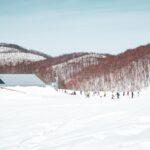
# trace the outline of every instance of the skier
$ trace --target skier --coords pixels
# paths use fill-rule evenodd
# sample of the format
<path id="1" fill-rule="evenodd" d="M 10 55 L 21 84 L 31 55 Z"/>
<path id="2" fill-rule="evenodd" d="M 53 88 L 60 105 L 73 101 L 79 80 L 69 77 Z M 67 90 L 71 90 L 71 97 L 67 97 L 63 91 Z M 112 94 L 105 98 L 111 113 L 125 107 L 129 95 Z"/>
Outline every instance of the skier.
<path id="1" fill-rule="evenodd" d="M 103 96 L 102 91 L 99 92 L 100 98 L 102 98 L 102 94 Z"/>
<path id="2" fill-rule="evenodd" d="M 104 97 L 106 97 L 106 92 L 104 92 Z"/>
<path id="3" fill-rule="evenodd" d="M 117 94 L 117 99 L 119 99 L 120 95 L 118 91 Z"/>
<path id="4" fill-rule="evenodd" d="M 125 96 L 125 92 L 123 92 L 123 96 Z"/>
<path id="5" fill-rule="evenodd" d="M 74 91 L 70 93 L 72 94 L 70 95 L 76 95 L 76 92 Z"/>
<path id="6" fill-rule="evenodd" d="M 90 97 L 90 93 L 87 91 L 86 93 L 85 91 L 85 96 L 89 98 Z"/>
<path id="7" fill-rule="evenodd" d="M 134 98 L 134 92 L 132 90 L 131 95 L 131 97 Z"/>
<path id="8" fill-rule="evenodd" d="M 87 93 L 87 97 L 89 98 L 90 97 L 90 93 L 88 91 Z"/>
<path id="9" fill-rule="evenodd" d="M 113 91 L 112 93 L 112 97 L 110 98 L 114 99 L 114 96 L 115 98 Z"/>

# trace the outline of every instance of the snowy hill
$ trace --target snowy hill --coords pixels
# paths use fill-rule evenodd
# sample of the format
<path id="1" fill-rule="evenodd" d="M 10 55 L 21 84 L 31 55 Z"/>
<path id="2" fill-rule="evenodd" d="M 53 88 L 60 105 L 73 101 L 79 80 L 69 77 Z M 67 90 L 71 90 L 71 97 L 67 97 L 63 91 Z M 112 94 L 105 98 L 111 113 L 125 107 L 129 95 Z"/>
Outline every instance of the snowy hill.
<path id="1" fill-rule="evenodd" d="M 45 59 L 47 58 L 43 56 L 38 54 L 38 53 L 36 54 L 35 52 L 31 51 L 29 51 L 23 48 L 16 45 L 8 44 L 0 44 L 0 65 L 10 65 L 14 66 L 19 63 L 26 62 L 33 62 L 40 61 Z"/>
<path id="2" fill-rule="evenodd" d="M 87 98 L 83 95 L 72 96 L 61 92 L 57 92 L 53 89 L 49 87 L 42 88 L 36 87 L 10 87 L 6 89 L 0 89 L 0 150 L 101 150 L 148 150 L 150 146 L 150 100 L 149 102 L 150 94 L 150 89 L 141 91 L 139 96 L 135 95 L 134 99 L 121 96 L 121 98 L 112 100 L 109 96 L 102 98 L 94 96 Z"/>
<path id="3" fill-rule="evenodd" d="M 52 57 L 47 55 L 39 52 L 38 51 L 28 50 L 17 45 L 11 44 L 0 44 L 0 73 L 35 73 L 46 83 L 54 82 L 56 80 L 56 76 L 58 78 L 60 87 L 62 88 L 84 90 L 109 90 L 107 91 L 113 90 L 117 90 L 121 91 L 126 90 L 137 90 L 141 89 L 150 85 L 150 44 L 127 50 L 121 54 L 115 55 L 106 54 L 88 53 L 75 53 L 60 55 L 62 56 Z"/>
<path id="4" fill-rule="evenodd" d="M 103 59 L 107 57 L 106 55 L 97 54 L 93 53 L 88 53 L 88 54 L 75 58 L 72 59 L 52 66 L 52 68 L 56 75 L 57 76 L 63 80 L 67 81 L 67 80 L 71 79 L 71 77 L 83 70 L 83 69 L 88 67 L 90 66 L 97 65 L 101 63 L 101 59 Z"/>
<path id="5" fill-rule="evenodd" d="M 98 90 L 117 90 L 121 91 L 126 90 L 137 90 L 141 89 L 150 85 L 150 43 L 149 45 L 141 46 L 137 48 L 125 51 L 126 52 L 113 56 L 108 56 L 103 59 L 104 60 L 101 59 L 99 64 L 95 65 L 90 65 L 71 78 L 70 80 L 66 82 L 66 87 L 71 88 L 93 90 L 97 89 Z"/>

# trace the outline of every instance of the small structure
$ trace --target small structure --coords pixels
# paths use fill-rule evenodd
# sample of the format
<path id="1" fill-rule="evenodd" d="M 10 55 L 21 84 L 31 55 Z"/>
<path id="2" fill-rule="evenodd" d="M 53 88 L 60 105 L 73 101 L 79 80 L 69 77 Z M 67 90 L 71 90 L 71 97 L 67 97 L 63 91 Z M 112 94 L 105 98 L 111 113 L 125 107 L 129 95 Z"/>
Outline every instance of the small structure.
<path id="1" fill-rule="evenodd" d="M 1 85 L 5 84 L 0 78 L 0 85 Z"/>
<path id="2" fill-rule="evenodd" d="M 41 80 L 34 74 L 0 74 L 0 86 L 45 86 L 45 83 Z"/>

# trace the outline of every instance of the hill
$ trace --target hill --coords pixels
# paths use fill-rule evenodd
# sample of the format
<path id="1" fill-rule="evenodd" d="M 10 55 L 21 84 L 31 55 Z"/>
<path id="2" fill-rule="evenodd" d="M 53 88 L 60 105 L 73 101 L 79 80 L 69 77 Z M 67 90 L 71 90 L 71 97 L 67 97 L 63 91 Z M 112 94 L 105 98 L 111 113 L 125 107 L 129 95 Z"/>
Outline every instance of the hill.
<path id="1" fill-rule="evenodd" d="M 13 44 L 0 44 L 0 73 L 34 73 L 38 75 L 44 82 L 48 84 L 56 80 L 56 76 L 59 79 L 60 87 L 63 88 L 83 90 L 121 90 L 119 91 L 128 90 L 139 90 L 150 85 L 150 44 L 127 50 L 124 52 L 117 55 L 106 54 L 90 53 L 75 53 L 67 54 L 55 57 L 52 57 L 40 52 L 32 50 L 28 50 L 17 45 Z"/>

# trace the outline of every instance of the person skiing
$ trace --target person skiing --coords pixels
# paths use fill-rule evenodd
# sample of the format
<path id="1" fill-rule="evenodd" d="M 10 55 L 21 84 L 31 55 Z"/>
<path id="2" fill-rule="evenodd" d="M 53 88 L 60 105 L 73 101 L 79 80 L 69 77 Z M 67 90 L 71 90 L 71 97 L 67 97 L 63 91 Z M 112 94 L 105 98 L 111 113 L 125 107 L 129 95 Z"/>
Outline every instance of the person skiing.
<path id="1" fill-rule="evenodd" d="M 123 96 L 125 96 L 125 92 L 123 92 Z"/>
<path id="2" fill-rule="evenodd" d="M 131 95 L 131 97 L 134 98 L 134 92 L 132 90 Z"/>
<path id="3" fill-rule="evenodd" d="M 113 91 L 112 93 L 112 97 L 110 98 L 114 99 L 114 96 L 115 98 Z"/>
<path id="4" fill-rule="evenodd" d="M 88 99 L 90 97 L 90 93 L 87 91 L 85 91 L 85 95 Z"/>
<path id="5" fill-rule="evenodd" d="M 88 91 L 87 93 L 87 97 L 89 98 L 90 97 L 90 93 Z"/>
<path id="6" fill-rule="evenodd" d="M 106 92 L 104 92 L 104 97 L 106 97 Z"/>
<path id="7" fill-rule="evenodd" d="M 102 98 L 102 93 L 104 92 L 100 91 L 99 96 L 100 94 L 100 98 Z"/>
<path id="8" fill-rule="evenodd" d="M 117 94 L 117 99 L 119 99 L 120 95 L 118 91 Z"/>

